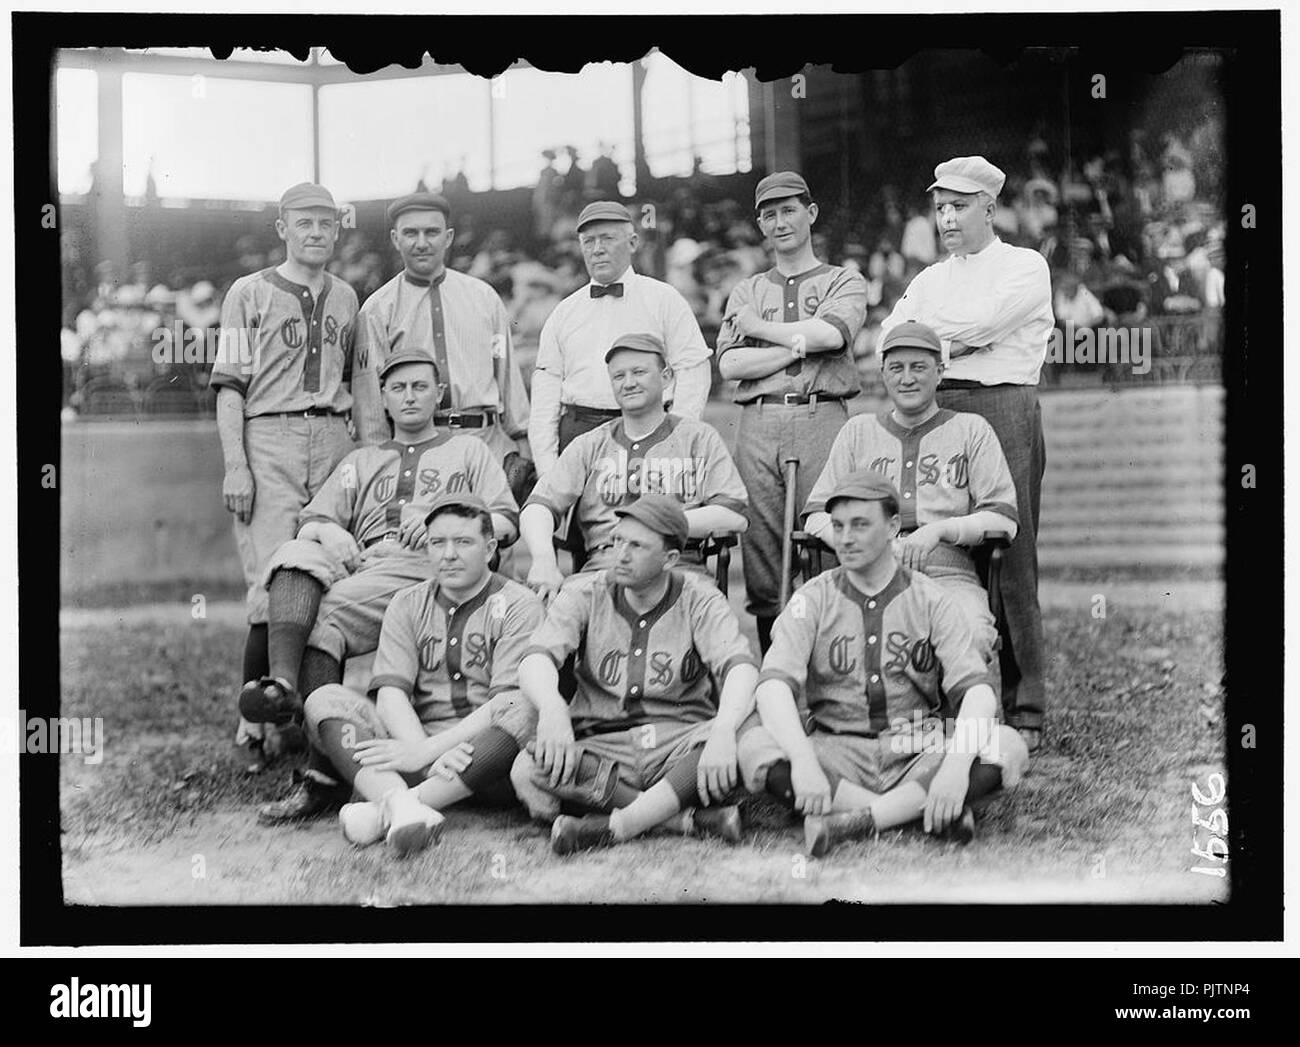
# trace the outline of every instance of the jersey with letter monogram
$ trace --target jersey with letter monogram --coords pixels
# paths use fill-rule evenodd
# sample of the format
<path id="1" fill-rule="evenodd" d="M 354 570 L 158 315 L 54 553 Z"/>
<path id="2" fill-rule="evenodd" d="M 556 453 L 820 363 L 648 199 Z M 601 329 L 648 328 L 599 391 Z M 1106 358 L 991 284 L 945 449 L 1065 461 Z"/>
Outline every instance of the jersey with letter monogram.
<path id="1" fill-rule="evenodd" d="M 434 579 L 400 591 L 390 603 L 384 617 L 368 693 L 375 698 L 380 687 L 393 686 L 405 691 L 422 723 L 462 719 L 498 695 L 518 690 L 518 665 L 543 617 L 542 599 L 523 585 L 494 574 L 477 594 L 459 606 L 450 600 Z"/>
<path id="2" fill-rule="evenodd" d="M 669 413 L 652 433 L 635 441 L 628 438 L 621 417 L 577 437 L 565 450 L 554 467 L 538 482 L 526 504 L 546 505 L 558 522 L 575 502 L 587 550 L 594 550 L 609 544 L 617 518 L 614 510 L 633 503 L 644 493 L 661 493 L 676 498 L 687 510 L 717 504 L 744 514 L 748 503 L 747 491 L 719 433 L 709 424 L 691 420 Z"/>
<path id="3" fill-rule="evenodd" d="M 758 665 L 726 598 L 707 581 L 687 572 L 672 571 L 665 598 L 646 613 L 637 613 L 628 603 L 623 589 L 605 572 L 593 572 L 570 583 L 553 599 L 542 625 L 534 635 L 527 653 L 546 653 L 559 667 L 570 654 L 577 651 L 577 690 L 569 710 L 576 737 L 661 721 L 706 722 L 717 713 L 715 682 L 719 691 L 728 672 L 738 664 Z"/>
<path id="4" fill-rule="evenodd" d="M 935 581 L 900 566 L 883 590 L 870 596 L 855 586 L 842 566 L 822 573 L 799 589 L 774 623 L 771 646 L 763 661 L 760 682 L 776 678 L 788 684 L 798 700 L 801 692 L 816 728 L 836 734 L 884 735 L 897 720 L 906 721 L 910 732 L 912 714 L 954 716 L 968 688 L 989 681 L 984 662 L 973 646 L 971 628 L 955 603 Z"/>
<path id="5" fill-rule="evenodd" d="M 308 287 L 288 281 L 272 267 L 235 280 L 222 303 L 219 355 L 212 372 L 211 386 L 237 389 L 243 396 L 245 417 L 323 409 L 345 414 L 352 406 L 351 392 L 343 387 L 352 381 L 355 324 L 358 311 L 357 295 L 349 284 L 326 273 L 320 297 L 313 297 Z"/>
<path id="6" fill-rule="evenodd" d="M 834 326 L 844 339 L 842 347 L 832 351 L 812 353 L 803 359 L 796 359 L 784 369 L 759 379 L 743 379 L 738 383 L 734 398 L 737 403 L 748 403 L 760 396 L 791 394 L 851 398 L 860 391 L 860 377 L 851 349 L 864 322 L 867 308 L 867 287 L 861 273 L 824 263 L 802 274 L 787 277 L 775 269 L 743 279 L 732 291 L 726 307 L 726 315 L 750 305 L 762 320 L 789 323 L 817 317 Z M 718 357 L 736 347 L 774 344 L 755 338 L 735 339 L 728 324 L 717 339 Z"/>
<path id="7" fill-rule="evenodd" d="M 895 422 L 888 408 L 877 415 L 859 415 L 849 420 L 837 435 L 827 461 L 809 497 L 805 513 L 823 511 L 828 497 L 848 473 L 868 468 L 883 473 L 894 482 L 899 490 L 901 531 L 909 532 L 925 524 L 988 509 L 1018 523 L 1016 494 L 1010 471 L 999 440 L 989 423 L 981 415 L 944 409 L 911 430 Z"/>
<path id="8" fill-rule="evenodd" d="M 501 514 L 517 525 L 518 509 L 501 467 L 483 441 L 473 437 L 443 433 L 415 444 L 393 441 L 351 451 L 299 515 L 299 525 L 314 521 L 330 521 L 348 530 L 363 546 L 396 532 L 408 515 L 425 516 L 440 495 L 473 492 L 481 497 L 491 512 Z"/>

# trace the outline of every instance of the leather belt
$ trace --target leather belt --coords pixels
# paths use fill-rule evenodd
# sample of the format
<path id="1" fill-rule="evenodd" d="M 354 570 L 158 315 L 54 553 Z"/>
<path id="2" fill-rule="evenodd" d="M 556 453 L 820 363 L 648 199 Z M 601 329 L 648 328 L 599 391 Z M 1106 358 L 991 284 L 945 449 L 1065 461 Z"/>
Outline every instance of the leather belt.
<path id="1" fill-rule="evenodd" d="M 452 428 L 481 428 L 494 425 L 497 415 L 497 411 L 490 409 L 475 411 L 454 411 L 436 414 L 433 419 L 433 425 L 438 426 L 446 426 Z"/>
<path id="2" fill-rule="evenodd" d="M 817 405 L 818 403 L 843 401 L 846 397 L 842 395 L 833 395 L 814 393 L 808 395 L 787 393 L 780 396 L 770 395 L 762 395 L 749 402 L 760 405 L 766 404 L 790 406 Z"/>
<path id="3" fill-rule="evenodd" d="M 939 390 L 959 390 L 980 389 L 989 387 L 981 383 L 973 380 L 957 379 L 948 379 L 946 378 L 941 380 L 937 388 Z"/>
<path id="4" fill-rule="evenodd" d="M 250 417 L 278 417 L 283 418 L 316 417 L 332 416 L 343 417 L 346 412 L 340 412 L 331 408 L 321 407 L 314 407 L 302 411 L 280 412 L 272 412 L 256 415 Z"/>
<path id="5" fill-rule="evenodd" d="M 367 549 L 385 540 L 391 539 L 396 541 L 398 532 L 394 530 L 366 539 L 362 544 L 362 548 Z"/>
<path id="6" fill-rule="evenodd" d="M 575 416 L 597 416 L 609 419 L 620 417 L 622 412 L 619 408 L 608 409 L 574 404 L 563 404 L 563 410 Z"/>

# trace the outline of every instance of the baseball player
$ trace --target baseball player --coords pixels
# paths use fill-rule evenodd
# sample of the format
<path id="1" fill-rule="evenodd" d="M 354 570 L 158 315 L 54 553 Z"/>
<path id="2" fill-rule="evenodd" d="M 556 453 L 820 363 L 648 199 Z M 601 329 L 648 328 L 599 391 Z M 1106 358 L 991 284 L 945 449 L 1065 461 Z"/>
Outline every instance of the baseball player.
<path id="1" fill-rule="evenodd" d="M 487 283 L 446 267 L 445 261 L 455 236 L 447 199 L 433 193 L 417 193 L 395 200 L 387 209 L 390 240 L 401 257 L 404 270 L 373 293 L 361 308 L 357 324 L 358 398 L 363 389 L 377 402 L 376 374 L 389 354 L 415 349 L 434 356 L 444 388 L 434 418 L 435 425 L 468 431 L 484 440 L 500 462 L 512 454 L 527 453 L 526 435 L 530 404 L 514 354 L 510 321 L 500 297 Z M 380 429 L 371 433 L 374 443 L 388 439 L 388 430 L 381 412 L 369 411 L 368 421 Z"/>
<path id="2" fill-rule="evenodd" d="M 682 834 L 715 835 L 735 843 L 741 831 L 738 807 L 725 802 L 737 782 L 735 733 L 750 712 L 757 665 L 734 615 L 718 589 L 693 574 L 673 570 L 690 531 L 681 503 L 665 495 L 648 494 L 617 511 L 612 566 L 606 571 L 588 573 L 556 595 L 519 668 L 520 688 L 537 713 L 535 744 L 517 760 L 510 778 L 536 818 L 546 805 L 535 793 L 551 796 L 552 850 L 560 854 L 626 840 L 659 825 Z M 559 692 L 559 666 L 576 651 L 577 691 L 568 706 Z M 561 799 L 595 812 L 576 818 L 559 814 Z"/>
<path id="3" fill-rule="evenodd" d="M 244 686 L 240 696 L 241 715 L 254 723 L 287 723 L 302 714 L 302 698 L 324 684 L 341 682 L 344 659 L 375 650 L 386 607 L 398 590 L 428 579 L 432 568 L 422 548 L 426 532 L 424 520 L 433 501 L 443 494 L 478 493 L 490 507 L 498 538 L 507 543 L 516 537 L 517 509 L 500 466 L 482 441 L 436 429 L 432 420 L 440 392 L 434 360 L 422 352 L 410 351 L 389 356 L 382 369 L 384 405 L 395 421 L 395 439 L 378 446 L 358 449 L 347 456 L 300 515 L 299 535 L 276 550 L 267 566 L 269 674 Z M 285 801 L 262 808 L 258 816 L 267 824 L 311 816 L 338 800 L 338 788 L 320 754 L 312 752 L 306 777 Z"/>
<path id="4" fill-rule="evenodd" d="M 832 527 L 825 501 L 847 475 L 867 467 L 888 476 L 900 491 L 900 533 L 893 550 L 903 565 L 939 581 L 971 623 L 977 650 L 991 664 L 998 630 L 968 548 L 992 533 L 1014 539 L 1018 524 L 1015 490 L 1002 448 L 989 423 L 979 415 L 939 409 L 934 394 L 945 366 L 939 337 L 921 323 L 903 323 L 889 330 L 878 351 L 882 378 L 892 406 L 876 415 L 860 415 L 850 419 L 835 439 L 827 462 L 812 491 L 805 510 L 809 515 L 804 528 L 830 544 Z"/>
<path id="5" fill-rule="evenodd" d="M 287 251 L 284 263 L 235 280 L 221 306 L 219 354 L 210 381 L 217 392 L 216 415 L 225 468 L 222 492 L 226 508 L 234 515 L 234 531 L 247 588 L 246 605 L 249 630 L 244 649 L 241 683 L 262 677 L 268 672 L 266 592 L 261 583 L 270 555 L 297 532 L 298 514 L 354 445 L 345 417 L 352 407 L 353 335 L 359 305 L 352 287 L 325 272 L 339 233 L 338 210 L 331 194 L 322 186 L 303 182 L 284 191 L 275 228 Z M 260 743 L 264 732 L 243 722 L 236 741 Z"/>
<path id="6" fill-rule="evenodd" d="M 860 273 L 818 261 L 811 248 L 811 230 L 819 213 L 804 179 L 795 172 L 775 172 L 759 181 L 755 195 L 758 226 L 774 251 L 775 267 L 737 283 L 729 298 L 717 344 L 721 377 L 739 380 L 734 399 L 743 405 L 738 435 L 737 466 L 750 496 L 749 527 L 741 539 L 748 611 L 756 616 L 760 647 L 766 652 L 778 607 L 785 522 L 786 460 L 798 460 L 796 505 L 803 505 L 848 414 L 843 401 L 858 395 L 861 384 L 851 348 L 866 314 L 867 287 Z"/>
<path id="7" fill-rule="evenodd" d="M 926 832 L 947 833 L 965 843 L 974 837 L 974 816 L 968 804 L 996 788 L 1017 783 L 1029 755 L 1017 732 L 998 723 L 996 700 L 966 618 L 938 583 L 897 563 L 890 547 L 900 526 L 898 491 L 884 474 L 865 470 L 847 475 L 826 501 L 840 565 L 800 587 L 776 622 L 755 695 L 761 723 L 747 728 L 739 738 L 739 761 L 747 789 L 769 793 L 804 814 L 805 840 L 809 855 L 822 857 L 835 843 L 921 819 Z M 810 714 L 807 731 L 795 703 L 800 693 Z"/>
<path id="8" fill-rule="evenodd" d="M 611 564 L 617 511 L 650 491 L 671 496 L 683 504 L 693 543 L 685 555 L 686 562 L 698 564 L 698 540 L 712 533 L 732 533 L 745 530 L 746 490 L 719 433 L 707 423 L 687 419 L 665 410 L 661 393 L 671 377 L 662 342 L 650 334 L 628 334 L 616 339 L 605 355 L 609 383 L 620 406 L 620 417 L 577 437 L 535 487 L 520 517 L 521 534 L 533 561 L 527 580 L 548 598 L 563 583 L 551 537 L 569 509 L 576 505 L 576 520 L 588 555 L 583 570 L 599 570 Z"/>
<path id="9" fill-rule="evenodd" d="M 996 236 L 993 226 L 997 197 L 1005 183 L 1005 174 L 982 156 L 956 157 L 938 165 L 929 190 L 947 257 L 918 273 L 882 325 L 882 333 L 905 321 L 923 321 L 939 335 L 950 360 L 936 397 L 940 407 L 985 416 L 1000 440 L 1015 484 L 1020 521 L 1019 536 L 1002 558 L 1000 584 L 1007 634 L 1002 652 L 1003 700 L 1009 722 L 1020 728 L 1032 752 L 1039 746 L 1046 700 L 1043 669 L 1043 629 L 1037 593 L 1037 533 L 1045 450 L 1036 386 L 1054 324 L 1049 266 L 1039 252 L 1006 244 Z"/>
<path id="10" fill-rule="evenodd" d="M 542 329 L 532 385 L 532 408 L 527 432 L 540 478 L 554 468 L 560 454 L 575 437 L 619 416 L 602 362 L 608 349 L 622 335 L 645 332 L 658 337 L 676 382 L 672 402 L 675 413 L 687 419 L 699 419 L 706 403 L 711 382 L 710 351 L 687 301 L 668 284 L 632 271 L 631 260 L 639 240 L 631 215 L 621 203 L 598 201 L 587 205 L 579 215 L 576 234 L 591 281 L 558 304 Z"/>
<path id="11" fill-rule="evenodd" d="M 363 798 L 340 809 L 343 836 L 360 847 L 385 840 L 400 855 L 419 850 L 437 838 L 444 818 L 437 810 L 506 780 L 521 746 L 499 726 L 499 713 L 518 700 L 518 664 L 543 616 L 541 599 L 524 586 L 491 572 L 489 562 L 496 546 L 493 518 L 485 501 L 473 493 L 452 493 L 438 497 L 425 517 L 427 555 L 435 575 L 396 594 L 385 612 L 368 697 L 335 683 L 314 690 L 305 703 L 305 719 L 309 741 L 327 757 L 337 778 Z"/>

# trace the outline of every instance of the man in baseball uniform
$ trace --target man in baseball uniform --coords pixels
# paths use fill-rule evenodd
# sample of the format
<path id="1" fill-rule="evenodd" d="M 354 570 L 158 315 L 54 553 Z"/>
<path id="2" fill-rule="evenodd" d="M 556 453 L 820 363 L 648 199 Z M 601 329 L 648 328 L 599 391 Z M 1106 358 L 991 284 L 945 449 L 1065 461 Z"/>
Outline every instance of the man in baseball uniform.
<path id="1" fill-rule="evenodd" d="M 851 349 L 866 316 L 867 287 L 860 273 L 819 261 L 813 254 L 810 236 L 819 211 L 803 178 L 794 172 L 777 172 L 759 181 L 755 196 L 758 226 L 774 251 L 775 267 L 739 282 L 731 293 L 717 344 L 721 377 L 739 380 L 734 399 L 743 405 L 738 436 L 737 465 L 750 497 L 749 526 L 741 542 L 748 611 L 756 616 L 761 649 L 766 652 L 778 607 L 785 522 L 786 460 L 798 460 L 796 505 L 803 505 L 848 414 L 844 402 L 860 393 L 860 380 Z"/>
<path id="2" fill-rule="evenodd" d="M 998 723 L 996 699 L 965 616 L 936 582 L 896 562 L 890 545 L 899 533 L 899 493 L 887 476 L 866 470 L 847 475 L 826 501 L 840 565 L 800 587 L 776 622 L 755 695 L 760 723 L 744 730 L 739 741 L 739 762 L 747 789 L 766 792 L 803 813 L 808 853 L 820 858 L 836 843 L 921 819 L 926 832 L 947 833 L 964 843 L 974 837 L 974 816 L 968 804 L 998 787 L 1017 783 L 1029 755 L 1019 734 Z M 810 716 L 806 729 L 795 701 L 800 694 Z"/>
<path id="3" fill-rule="evenodd" d="M 957 157 L 938 165 L 930 189 L 946 258 L 918 273 L 882 325 L 883 334 L 904 321 L 924 322 L 939 335 L 950 361 L 936 396 L 941 408 L 979 414 L 988 419 L 1002 446 L 1015 484 L 1020 521 L 1019 536 L 1003 556 L 1000 584 L 1007 633 L 1001 654 L 1004 705 L 1010 723 L 1021 729 L 1031 752 L 1039 746 L 1046 699 L 1043 676 L 1043 629 L 1037 593 L 1037 535 L 1045 451 L 1036 386 L 1054 325 L 1050 273 L 1045 259 L 1035 251 L 1006 244 L 993 233 L 993 218 L 1006 175 L 982 156 Z"/>
<path id="4" fill-rule="evenodd" d="M 599 201 L 587 205 L 579 215 L 576 234 L 591 281 L 557 305 L 542 329 L 531 390 L 533 403 L 527 431 L 540 479 L 556 465 L 559 455 L 576 436 L 619 416 L 619 409 L 611 391 L 604 363 L 605 354 L 620 336 L 633 333 L 651 333 L 663 344 L 665 358 L 675 380 L 672 401 L 674 414 L 697 421 L 706 404 L 711 383 L 710 352 L 688 303 L 677 290 L 665 283 L 632 271 L 631 260 L 639 240 L 631 215 L 621 203 Z"/>
<path id="5" fill-rule="evenodd" d="M 361 307 L 357 325 L 358 396 L 363 382 L 378 389 L 375 377 L 389 354 L 418 349 L 435 358 L 443 388 L 433 423 L 477 435 L 487 443 L 500 463 L 511 453 L 525 453 L 529 401 L 513 351 L 510 321 L 500 297 L 487 283 L 446 267 L 446 258 L 455 235 L 446 198 L 432 193 L 417 193 L 395 200 L 387 209 L 390 240 L 401 257 L 404 270 L 373 293 Z M 382 412 L 371 412 L 371 423 L 378 422 L 383 431 L 371 433 L 376 444 L 389 438 Z"/>
<path id="6" fill-rule="evenodd" d="M 751 711 L 757 664 L 726 600 L 716 588 L 694 574 L 673 570 L 690 531 L 680 502 L 665 495 L 649 494 L 618 510 L 612 566 L 566 586 L 553 601 L 519 668 L 522 692 L 537 714 L 535 743 L 517 761 L 510 777 L 536 817 L 544 805 L 529 795 L 538 791 L 552 796 L 552 848 L 559 855 L 629 839 L 657 825 L 682 834 L 715 835 L 735 843 L 740 837 L 739 809 L 725 802 L 737 783 L 735 732 Z M 559 691 L 559 666 L 576 651 L 577 691 L 569 705 Z M 561 800 L 592 812 L 580 818 L 559 814 Z"/>
<path id="7" fill-rule="evenodd" d="M 302 715 L 302 698 L 326 683 L 340 683 L 344 659 L 376 650 L 385 609 L 398 590 L 428 579 L 432 568 L 423 547 L 426 535 L 425 518 L 434 500 L 445 494 L 477 493 L 489 506 L 499 540 L 512 542 L 517 532 L 517 509 L 498 462 L 482 440 L 437 429 L 431 421 L 441 392 L 433 359 L 420 351 L 390 355 L 382 369 L 384 405 L 396 422 L 394 439 L 377 446 L 358 449 L 347 456 L 300 515 L 298 536 L 277 549 L 267 566 L 269 675 L 246 684 L 240 695 L 240 714 L 254 723 L 286 723 Z M 338 789 L 319 754 L 312 752 L 306 777 L 285 801 L 266 807 L 258 814 L 266 824 L 310 816 L 337 799 Z"/>
<path id="8" fill-rule="evenodd" d="M 1014 485 L 998 438 L 983 416 L 938 408 L 934 395 L 944 369 L 940 338 L 924 324 L 909 322 L 891 328 L 878 349 L 882 379 L 892 404 L 877 415 L 860 415 L 850 419 L 835 439 L 827 462 L 808 499 L 806 529 L 830 545 L 833 531 L 825 503 L 847 475 L 868 468 L 888 476 L 901 493 L 899 537 L 893 551 L 904 566 L 938 580 L 961 609 L 972 628 L 977 651 L 991 664 L 998 630 L 969 550 L 990 534 L 1014 539 L 1018 522 Z"/>
<path id="9" fill-rule="evenodd" d="M 533 560 L 527 581 L 549 598 L 563 582 L 552 541 L 554 530 L 573 506 L 587 556 L 584 570 L 599 570 L 611 564 L 618 511 L 650 492 L 675 498 L 685 508 L 691 543 L 685 551 L 686 561 L 698 564 L 698 540 L 715 533 L 732 533 L 745 530 L 746 490 L 719 433 L 709 424 L 665 411 L 662 393 L 671 376 L 662 342 L 651 334 L 629 334 L 617 337 L 605 357 L 609 385 L 620 408 L 619 417 L 577 437 L 535 487 L 520 517 L 521 535 Z"/>
<path id="10" fill-rule="evenodd" d="M 386 840 L 399 855 L 419 850 L 437 838 L 443 819 L 438 810 L 505 781 L 523 742 L 500 729 L 500 714 L 519 701 L 518 670 L 521 658 L 543 616 L 541 599 L 524 586 L 493 573 L 488 566 L 496 545 L 493 518 L 484 499 L 467 492 L 439 496 L 425 517 L 425 552 L 434 576 L 395 595 L 385 613 L 367 697 L 336 683 L 317 688 L 305 702 L 305 719 L 309 740 L 327 757 L 337 778 L 362 798 L 340 809 L 343 836 L 360 847 Z"/>
<path id="11" fill-rule="evenodd" d="M 221 307 L 219 354 L 210 382 L 217 391 L 217 426 L 225 463 L 222 497 L 234 518 L 234 531 L 247 589 L 247 617 L 250 627 L 244 650 L 241 683 L 267 674 L 267 602 L 262 580 L 271 554 L 297 532 L 298 514 L 354 445 L 345 416 L 352 407 L 353 335 L 358 308 L 353 288 L 325 272 L 339 233 L 338 209 L 328 189 L 305 182 L 284 191 L 275 228 L 287 251 L 283 264 L 236 279 Z M 261 742 L 262 731 L 242 722 L 237 742 Z"/>

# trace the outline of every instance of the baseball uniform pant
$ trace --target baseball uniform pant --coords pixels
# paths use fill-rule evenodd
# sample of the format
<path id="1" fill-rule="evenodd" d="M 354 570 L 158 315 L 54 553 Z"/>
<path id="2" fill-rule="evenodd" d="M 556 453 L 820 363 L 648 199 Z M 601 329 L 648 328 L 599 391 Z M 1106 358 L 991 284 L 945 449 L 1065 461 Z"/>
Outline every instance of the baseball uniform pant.
<path id="1" fill-rule="evenodd" d="M 815 729 L 808 737 L 821 769 L 830 783 L 832 796 L 842 780 L 875 793 L 885 793 L 907 778 L 927 785 L 942 763 L 943 722 L 926 720 L 916 732 L 886 732 L 874 738 L 858 735 L 837 734 Z M 754 794 L 765 791 L 768 771 L 773 765 L 790 759 L 771 733 L 760 723 L 740 731 L 737 748 L 739 769 L 746 788 Z M 1003 787 L 1014 786 L 1023 775 L 1028 758 L 1023 744 L 1011 729 L 1000 725 L 977 756 L 981 762 L 1001 767 Z"/>
<path id="2" fill-rule="evenodd" d="M 989 422 L 1000 440 L 1014 483 L 1021 518 L 1017 537 L 1002 554 L 1000 587 L 1005 625 L 1004 645 L 1001 654 L 1004 710 L 1008 723 L 1016 727 L 1041 727 L 1046 707 L 1043 658 L 1043 628 L 1038 596 L 1038 565 L 1036 544 L 1042 484 L 1046 460 L 1039 401 L 1034 386 L 1002 385 L 972 388 L 945 388 L 942 383 L 936 397 L 941 407 L 980 414 Z"/>
<path id="3" fill-rule="evenodd" d="M 747 594 L 746 610 L 758 618 L 774 618 L 780 613 L 779 594 L 784 531 L 785 489 L 785 459 L 793 457 L 798 461 L 795 504 L 797 513 L 803 508 L 827 460 L 834 439 L 849 417 L 843 401 L 819 401 L 816 405 L 746 404 L 742 409 L 737 441 L 736 466 L 749 495 L 748 528 L 741 536 L 742 564 Z"/>
<path id="4" fill-rule="evenodd" d="M 322 751 L 321 724 L 327 720 L 338 720 L 353 727 L 353 741 L 391 738 L 378 713 L 376 703 L 364 695 L 341 684 L 331 684 L 319 688 L 307 698 L 304 708 L 304 722 L 309 740 L 316 751 Z M 489 701 L 495 727 L 500 713 L 505 712 L 519 696 L 502 693 Z M 444 732 L 459 724 L 459 720 L 451 719 L 421 724 L 427 736 L 433 736 Z M 410 786 L 418 786 L 425 778 L 424 772 L 401 773 L 403 778 Z M 354 774 L 346 776 L 350 781 Z"/>
<path id="5" fill-rule="evenodd" d="M 297 534 L 299 511 L 315 496 L 339 462 L 354 446 L 342 416 L 263 416 L 246 419 L 244 430 L 245 452 L 255 486 L 252 516 L 247 524 L 234 520 L 234 533 L 247 587 L 246 605 L 249 624 L 267 622 L 267 592 L 263 583 L 267 565 L 278 548 Z"/>
<path id="6" fill-rule="evenodd" d="M 305 571 L 325 586 L 315 624 L 307 640 L 307 646 L 323 650 L 341 663 L 348 657 L 367 653 L 377 649 L 384 614 L 393 597 L 401 590 L 432 578 L 435 570 L 425 551 L 410 551 L 389 538 L 363 550 L 357 568 L 350 572 L 327 553 L 318 542 L 295 539 L 277 549 L 263 577 L 264 583 L 269 585 L 271 575 L 281 567 Z"/>
<path id="7" fill-rule="evenodd" d="M 958 606 L 971 628 L 975 648 L 987 665 L 993 662 L 997 633 L 997 625 L 989 605 L 988 593 L 973 571 L 959 569 L 936 565 L 929 565 L 924 572 L 926 576 L 937 582 Z"/>

